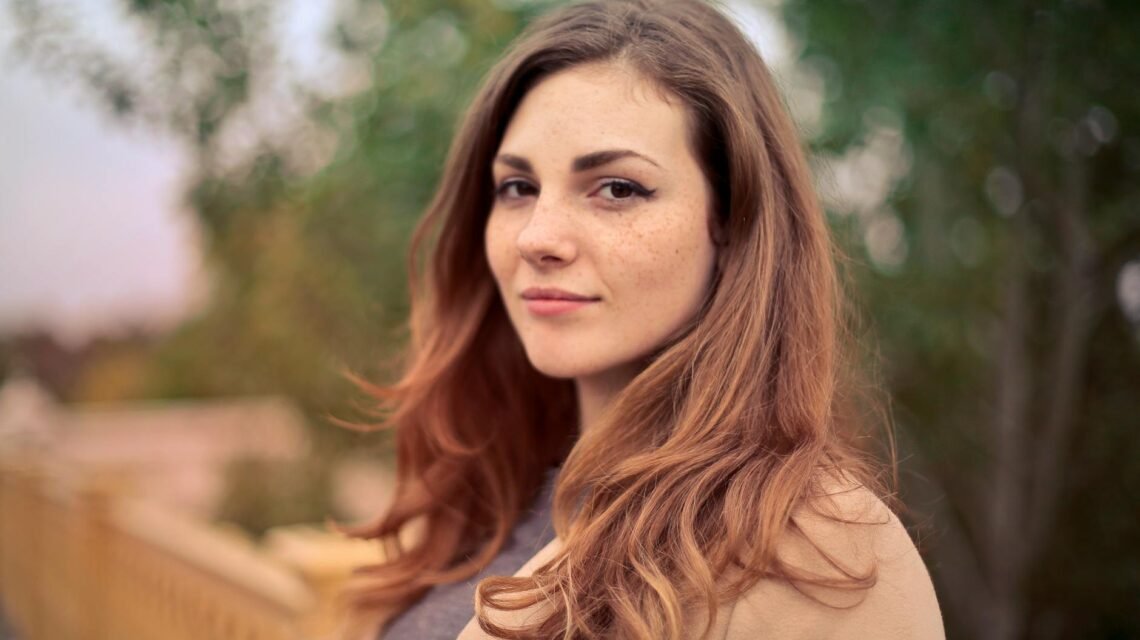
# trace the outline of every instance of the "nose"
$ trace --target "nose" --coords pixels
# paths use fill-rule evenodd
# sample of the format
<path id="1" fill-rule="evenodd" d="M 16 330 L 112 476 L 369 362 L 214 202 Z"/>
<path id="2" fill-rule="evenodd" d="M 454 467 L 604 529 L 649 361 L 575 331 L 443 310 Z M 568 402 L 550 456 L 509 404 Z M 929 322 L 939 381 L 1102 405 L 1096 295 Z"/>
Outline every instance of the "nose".
<path id="1" fill-rule="evenodd" d="M 573 235 L 569 207 L 557 205 L 553 197 L 540 195 L 536 200 L 526 223 L 519 232 L 516 242 L 521 256 L 527 262 L 537 269 L 546 269 L 563 266 L 572 263 L 577 257 L 578 247 Z"/>

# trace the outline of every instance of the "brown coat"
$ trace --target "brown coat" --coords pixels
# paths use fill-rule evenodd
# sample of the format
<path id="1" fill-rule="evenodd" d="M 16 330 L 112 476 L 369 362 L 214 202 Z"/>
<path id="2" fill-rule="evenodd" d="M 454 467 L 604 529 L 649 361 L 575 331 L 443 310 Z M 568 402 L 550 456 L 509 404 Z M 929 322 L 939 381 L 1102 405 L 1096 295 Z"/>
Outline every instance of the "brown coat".
<path id="1" fill-rule="evenodd" d="M 929 575 L 906 529 L 892 512 L 869 491 L 859 488 L 833 493 L 829 512 L 847 523 L 802 508 L 795 517 L 796 522 L 814 544 L 856 574 L 875 564 L 878 580 L 869 590 L 855 591 L 803 586 L 800 591 L 785 580 L 763 580 L 737 600 L 721 606 L 708 640 L 945 640 L 940 611 Z M 789 536 L 780 549 L 780 555 L 795 566 L 823 575 L 839 575 L 817 550 L 801 538 Z M 562 542 L 556 539 L 527 562 L 516 575 L 527 575 L 556 554 Z M 473 618 L 457 640 L 488 640 Z M 694 625 L 690 638 L 697 639 L 704 621 Z M 515 612 L 512 616 L 527 616 L 535 612 Z M 502 623 L 510 625 L 508 614 L 503 614 Z"/>

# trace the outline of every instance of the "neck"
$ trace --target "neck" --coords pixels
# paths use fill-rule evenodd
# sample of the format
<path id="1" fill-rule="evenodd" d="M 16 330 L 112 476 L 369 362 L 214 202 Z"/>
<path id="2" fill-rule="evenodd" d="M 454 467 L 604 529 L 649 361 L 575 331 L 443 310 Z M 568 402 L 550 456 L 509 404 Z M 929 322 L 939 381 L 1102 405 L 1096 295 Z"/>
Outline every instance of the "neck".
<path id="1" fill-rule="evenodd" d="M 583 434 L 596 425 L 600 417 L 616 396 L 636 375 L 640 369 L 635 365 L 622 366 L 594 375 L 575 378 L 575 384 L 579 414 L 579 434 Z"/>

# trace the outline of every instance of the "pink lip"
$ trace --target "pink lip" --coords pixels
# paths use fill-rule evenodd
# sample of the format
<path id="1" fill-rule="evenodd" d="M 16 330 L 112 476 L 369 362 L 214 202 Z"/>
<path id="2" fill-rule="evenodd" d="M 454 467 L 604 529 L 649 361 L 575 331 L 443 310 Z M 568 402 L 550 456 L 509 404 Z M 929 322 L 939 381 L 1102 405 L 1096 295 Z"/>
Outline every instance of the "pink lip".
<path id="1" fill-rule="evenodd" d="M 554 316 L 568 313 L 601 300 L 597 297 L 585 296 L 554 288 L 527 288 L 521 295 L 529 312 L 538 316 Z"/>

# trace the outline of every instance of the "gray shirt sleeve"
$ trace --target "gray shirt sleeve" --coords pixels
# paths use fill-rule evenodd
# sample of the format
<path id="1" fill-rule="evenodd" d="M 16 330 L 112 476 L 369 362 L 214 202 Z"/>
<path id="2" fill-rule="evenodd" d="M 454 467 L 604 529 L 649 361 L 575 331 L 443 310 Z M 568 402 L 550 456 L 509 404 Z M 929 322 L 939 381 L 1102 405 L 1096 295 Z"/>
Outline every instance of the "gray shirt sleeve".
<path id="1" fill-rule="evenodd" d="M 551 504 L 554 484 L 558 469 L 551 469 L 547 474 L 544 484 L 532 507 L 519 521 L 498 556 L 477 575 L 467 580 L 435 587 L 391 622 L 381 636 L 383 640 L 454 640 L 474 614 L 474 593 L 476 584 L 485 577 L 499 575 L 513 575 L 533 556 L 555 538 L 551 518 Z"/>

